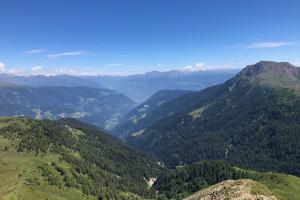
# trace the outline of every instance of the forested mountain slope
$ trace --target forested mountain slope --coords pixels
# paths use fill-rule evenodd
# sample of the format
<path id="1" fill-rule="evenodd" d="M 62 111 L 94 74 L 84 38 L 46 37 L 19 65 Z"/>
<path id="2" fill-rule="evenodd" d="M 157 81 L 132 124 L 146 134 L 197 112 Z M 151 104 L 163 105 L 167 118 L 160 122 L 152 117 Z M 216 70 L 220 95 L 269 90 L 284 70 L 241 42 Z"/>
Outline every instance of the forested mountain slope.
<path id="1" fill-rule="evenodd" d="M 57 122 L 49 121 L 32 120 L 24 118 L 1 118 L 0 123 L 0 142 L 1 146 L 0 153 L 0 178 L 0 199 L 37 199 L 41 198 L 46 199 L 95 199 L 99 195 L 106 199 L 134 199 L 133 196 L 139 197 L 151 198 L 155 197 L 155 191 L 149 189 L 145 180 L 158 175 L 160 171 L 160 167 L 154 159 L 138 152 L 130 149 L 102 131 L 72 119 L 65 119 Z"/>
<path id="2" fill-rule="evenodd" d="M 295 176 L 268 172 L 269 173 L 264 173 L 248 170 L 241 169 L 236 167 L 235 166 L 223 161 L 201 161 L 192 164 L 178 167 L 175 169 L 170 169 L 164 170 L 162 174 L 161 174 L 153 187 L 159 191 L 159 197 L 162 199 L 172 199 L 181 200 L 199 191 L 207 188 L 215 184 L 217 184 L 227 180 L 231 180 L 250 179 L 249 181 L 253 187 L 246 189 L 251 189 L 252 194 L 265 194 L 273 196 L 280 200 L 300 200 L 300 178 Z M 220 191 L 235 193 L 235 184 L 233 185 L 227 185 L 225 189 Z M 220 200 L 227 199 L 235 199 L 233 198 L 223 198 L 220 195 Z M 219 196 L 207 196 L 214 199 L 213 197 L 217 198 Z M 215 194 L 212 189 L 210 194 Z"/>
<path id="3" fill-rule="evenodd" d="M 58 121 L 40 120 L 33 120 L 25 118 L 0 118 L 0 200 L 16 199 L 29 200 L 35 199 L 61 200 L 94 200 L 98 199 L 105 200 L 155 200 L 175 199 L 180 200 L 202 189 L 226 180 L 252 179 L 272 189 L 277 198 L 284 200 L 296 198 L 300 191 L 300 179 L 291 175 L 268 173 L 260 173 L 240 169 L 226 162 L 218 161 L 203 161 L 173 169 L 162 167 L 158 160 L 142 153 L 131 149 L 101 130 L 73 119 L 62 119 Z"/>
<path id="4" fill-rule="evenodd" d="M 295 67 L 288 63 L 280 63 L 263 61 L 253 65 L 248 66 L 237 75 L 223 84 L 208 88 L 199 92 L 184 95 L 167 103 L 171 105 L 190 105 L 186 110 L 178 112 L 167 118 L 160 120 L 137 137 L 130 137 L 129 141 L 132 145 L 156 155 L 168 164 L 172 166 L 192 163 L 199 160 L 216 159 L 227 160 L 241 166 L 260 170 L 285 172 L 300 175 L 300 106 L 299 89 L 300 77 L 299 68 Z"/>

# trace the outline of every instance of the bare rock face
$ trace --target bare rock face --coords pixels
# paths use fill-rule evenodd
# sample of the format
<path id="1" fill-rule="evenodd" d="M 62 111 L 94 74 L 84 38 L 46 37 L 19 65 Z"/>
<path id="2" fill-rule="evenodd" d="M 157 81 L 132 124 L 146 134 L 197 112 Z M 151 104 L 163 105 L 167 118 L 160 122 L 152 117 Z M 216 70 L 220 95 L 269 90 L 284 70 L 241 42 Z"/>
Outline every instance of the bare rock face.
<path id="1" fill-rule="evenodd" d="M 208 188 L 198 192 L 191 196 L 186 198 L 185 200 L 277 200 L 277 199 L 267 187 L 257 182 L 247 179 L 243 179 L 239 180 L 228 180 L 218 184 L 212 186 Z"/>

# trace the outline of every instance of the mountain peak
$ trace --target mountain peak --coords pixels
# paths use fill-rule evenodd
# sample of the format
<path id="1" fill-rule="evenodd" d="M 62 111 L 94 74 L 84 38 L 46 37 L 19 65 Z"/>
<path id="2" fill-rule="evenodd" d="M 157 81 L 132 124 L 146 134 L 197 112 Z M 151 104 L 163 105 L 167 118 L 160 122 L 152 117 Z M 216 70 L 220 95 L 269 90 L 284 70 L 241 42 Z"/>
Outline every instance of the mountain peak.
<path id="1" fill-rule="evenodd" d="M 247 79 L 251 79 L 258 76 L 259 75 L 264 74 L 268 74 L 272 76 L 282 76 L 299 79 L 300 77 L 300 68 L 296 67 L 291 64 L 287 62 L 281 62 L 265 61 L 261 61 L 253 65 L 249 65 L 244 68 L 238 75 L 240 77 Z"/>

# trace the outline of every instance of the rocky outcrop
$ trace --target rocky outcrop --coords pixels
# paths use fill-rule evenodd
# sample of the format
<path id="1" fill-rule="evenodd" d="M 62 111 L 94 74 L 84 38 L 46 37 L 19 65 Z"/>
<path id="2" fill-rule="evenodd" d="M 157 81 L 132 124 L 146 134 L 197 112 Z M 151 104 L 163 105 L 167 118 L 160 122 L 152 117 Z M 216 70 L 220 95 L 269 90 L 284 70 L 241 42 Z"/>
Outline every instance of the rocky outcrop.
<path id="1" fill-rule="evenodd" d="M 277 199 L 267 187 L 257 182 L 250 180 L 246 179 L 243 179 L 239 180 L 228 180 L 218 184 L 212 186 L 208 188 L 198 192 L 191 196 L 186 198 L 185 200 L 241 200 L 277 200 Z"/>

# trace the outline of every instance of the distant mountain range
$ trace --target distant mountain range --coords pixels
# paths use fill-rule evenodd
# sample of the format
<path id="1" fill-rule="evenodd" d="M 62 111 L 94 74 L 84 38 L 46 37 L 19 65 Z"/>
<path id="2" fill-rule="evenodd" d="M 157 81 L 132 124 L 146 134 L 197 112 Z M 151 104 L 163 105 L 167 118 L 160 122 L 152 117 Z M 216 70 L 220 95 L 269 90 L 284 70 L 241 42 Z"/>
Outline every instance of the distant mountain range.
<path id="1" fill-rule="evenodd" d="M 211 85 L 222 82 L 235 73 L 235 70 L 196 71 L 197 72 L 179 71 L 173 71 L 164 72 L 151 72 L 138 75 L 124 76 L 73 76 L 67 75 L 47 76 L 41 75 L 19 76 L 4 74 L 0 74 L 0 108 L 0 116 L 17 116 L 24 115 L 32 118 L 55 119 L 67 117 L 71 117 L 76 118 L 88 123 L 110 130 L 118 124 L 120 119 L 125 122 L 124 116 L 132 109 L 136 106 L 135 101 L 139 102 L 162 89 L 172 89 L 176 90 L 181 89 L 198 90 Z M 131 101 L 130 97 L 135 99 Z M 131 129 L 137 129 L 132 126 Z M 165 98 L 160 101 L 165 101 Z M 133 117 L 128 115 L 129 118 Z"/>
<path id="2" fill-rule="evenodd" d="M 110 129 L 116 125 L 121 118 L 137 105 L 134 102 L 120 93 L 112 90 L 91 87 L 83 86 L 66 87 L 58 86 L 54 86 L 32 87 L 8 84 L 2 84 L 0 87 L 0 116 L 26 116 L 37 119 L 51 119 L 53 120 L 61 118 L 75 118 L 88 123 L 94 125 L 108 129 Z"/>
<path id="3" fill-rule="evenodd" d="M 105 88 L 118 91 L 132 99 L 136 102 L 141 103 L 158 91 L 166 89 L 173 90 L 200 90 L 213 85 L 224 82 L 226 80 L 234 76 L 239 71 L 235 70 L 223 70 L 201 71 L 195 71 L 191 72 L 187 71 L 174 70 L 172 71 L 160 72 L 156 71 L 143 74 L 124 76 L 72 76 L 68 75 L 48 76 L 39 75 L 35 76 L 17 76 L 5 74 L 0 75 L 0 82 L 17 84 L 31 86 L 31 87 L 50 86 L 85 86 L 101 88 Z"/>
<path id="4" fill-rule="evenodd" d="M 234 77 L 223 84 L 213 86 L 198 92 L 188 93 L 167 102 L 154 111 L 158 118 L 164 117 L 153 124 L 143 124 L 138 131 L 134 130 L 128 138 L 128 143 L 145 151 L 150 152 L 162 159 L 167 164 L 173 166 L 187 164 L 200 160 L 216 159 L 227 160 L 243 167 L 249 167 L 253 169 L 280 171 L 300 175 L 299 166 L 300 149 L 300 69 L 288 63 L 280 63 L 263 61 L 253 65 L 248 66 Z"/>
<path id="5" fill-rule="evenodd" d="M 0 74 L 0 83 L 8 83 L 20 85 L 24 85 L 32 87 L 51 86 L 62 86 L 67 87 L 80 86 L 84 86 L 100 88 L 105 88 L 98 83 L 98 82 L 86 79 L 82 77 L 66 75 L 48 76 L 42 75 L 38 75 L 20 76 L 9 74 Z"/>
<path id="6" fill-rule="evenodd" d="M 195 90 L 197 91 L 216 84 L 222 83 L 236 74 L 239 70 L 223 70 L 201 71 L 195 71 L 191 72 L 187 71 L 174 70 L 164 72 L 154 71 L 143 74 L 120 77 L 102 76 L 104 77 L 90 77 L 90 80 L 96 81 L 100 84 L 106 87 L 120 92 L 139 103 L 143 102 L 155 93 L 161 90 Z"/>

